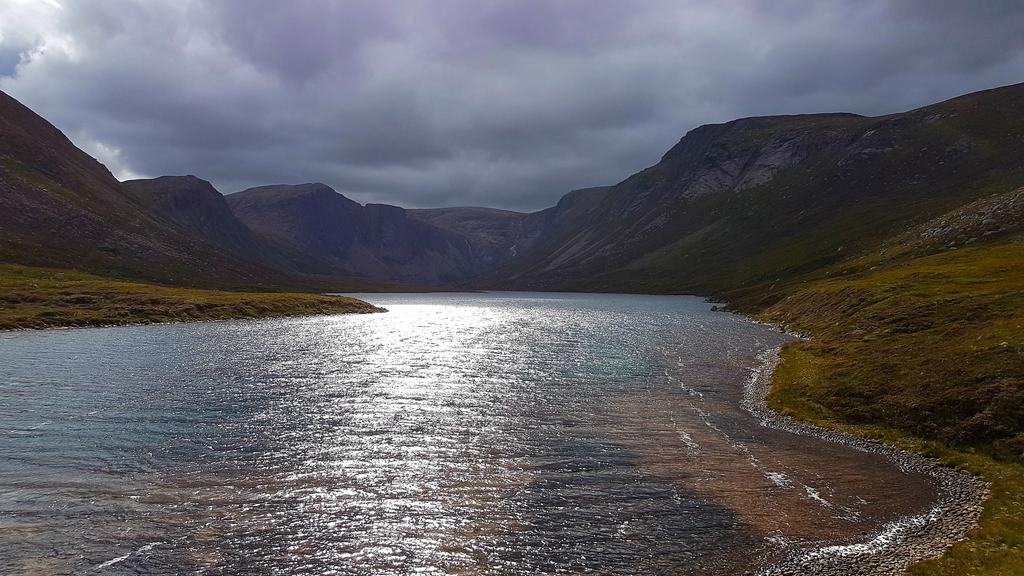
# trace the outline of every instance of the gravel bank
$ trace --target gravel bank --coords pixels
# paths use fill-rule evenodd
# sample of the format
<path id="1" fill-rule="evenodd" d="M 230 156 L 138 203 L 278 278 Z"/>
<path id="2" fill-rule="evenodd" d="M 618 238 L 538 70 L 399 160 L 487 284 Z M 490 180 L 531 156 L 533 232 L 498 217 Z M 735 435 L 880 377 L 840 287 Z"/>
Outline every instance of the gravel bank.
<path id="1" fill-rule="evenodd" d="M 965 538 L 968 531 L 976 525 L 984 502 L 988 496 L 988 484 L 977 477 L 943 465 L 935 460 L 845 433 L 807 424 L 769 410 L 765 399 L 771 385 L 772 374 L 780 359 L 779 348 L 771 348 L 759 354 L 760 365 L 753 369 L 744 391 L 744 407 L 757 417 L 764 426 L 803 435 L 814 436 L 855 449 L 882 455 L 895 463 L 901 471 L 922 473 L 931 477 L 938 488 L 939 499 L 932 507 L 917 514 L 893 521 L 864 541 L 838 543 L 795 550 L 784 559 L 755 573 L 761 576 L 855 576 L 859 575 L 884 576 L 903 574 L 910 565 L 920 560 L 941 555 L 948 546 Z"/>

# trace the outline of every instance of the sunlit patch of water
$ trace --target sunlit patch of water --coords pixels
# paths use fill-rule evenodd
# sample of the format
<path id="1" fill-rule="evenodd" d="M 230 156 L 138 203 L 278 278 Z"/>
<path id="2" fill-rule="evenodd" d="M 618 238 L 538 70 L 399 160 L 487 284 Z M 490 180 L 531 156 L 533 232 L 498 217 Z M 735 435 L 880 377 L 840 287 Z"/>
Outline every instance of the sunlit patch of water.
<path id="1" fill-rule="evenodd" d="M 522 294 L 366 295 L 389 310 L 388 314 L 19 333 L 0 338 L 0 564 L 25 573 L 246 573 L 331 574 L 740 573 L 812 538 L 833 538 L 839 543 L 914 508 L 929 488 L 879 459 L 812 439 L 765 429 L 741 408 L 743 382 L 759 351 L 786 341 L 786 336 L 686 297 Z M 878 478 L 886 479 L 886 494 L 919 494 L 898 504 L 879 505 Z"/>

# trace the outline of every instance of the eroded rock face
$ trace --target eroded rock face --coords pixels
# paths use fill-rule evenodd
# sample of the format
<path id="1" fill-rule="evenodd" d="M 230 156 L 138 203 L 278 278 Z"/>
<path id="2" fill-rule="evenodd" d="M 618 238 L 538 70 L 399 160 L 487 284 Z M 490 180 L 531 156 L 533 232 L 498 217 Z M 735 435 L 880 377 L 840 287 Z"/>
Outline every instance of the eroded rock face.
<path id="1" fill-rule="evenodd" d="M 670 151 L 663 160 L 676 168 L 670 178 L 678 180 L 676 193 L 682 198 L 692 199 L 703 195 L 729 191 L 739 191 L 768 183 L 779 171 L 795 166 L 806 158 L 813 145 L 807 134 L 795 133 L 784 133 L 772 136 L 765 140 L 762 134 L 751 133 L 741 128 L 728 127 L 714 132 L 707 136 L 697 131 L 692 132 L 684 138 L 711 138 L 702 154 L 694 159 L 691 148 L 684 146 L 675 155 Z"/>
<path id="2" fill-rule="evenodd" d="M 1024 185 L 1024 83 L 968 95 L 901 114 L 870 118 L 845 113 L 751 118 L 692 129 L 653 166 L 632 175 L 578 211 L 587 217 L 550 222 L 532 248 L 490 275 L 490 285 L 532 289 L 679 292 L 720 294 L 774 283 L 855 254 L 879 248 L 885 241 L 943 212 L 986 195 Z M 962 243 L 1003 230 L 991 214 L 964 236 L 955 241 Z M 1002 188 L 978 185 L 988 181 L 998 182 Z"/>
<path id="3" fill-rule="evenodd" d="M 409 217 L 462 236 L 468 241 L 475 257 L 483 270 L 492 269 L 514 258 L 523 248 L 530 238 L 535 238 L 539 230 L 531 230 L 529 225 L 530 215 L 524 213 L 480 207 L 456 207 L 448 208 L 407 210 Z"/>
<path id="4" fill-rule="evenodd" d="M 1017 233 L 1024 230 L 1024 187 L 1005 193 L 992 196 L 967 204 L 919 226 L 897 240 L 912 249 L 920 251 L 959 248 L 990 237 Z"/>

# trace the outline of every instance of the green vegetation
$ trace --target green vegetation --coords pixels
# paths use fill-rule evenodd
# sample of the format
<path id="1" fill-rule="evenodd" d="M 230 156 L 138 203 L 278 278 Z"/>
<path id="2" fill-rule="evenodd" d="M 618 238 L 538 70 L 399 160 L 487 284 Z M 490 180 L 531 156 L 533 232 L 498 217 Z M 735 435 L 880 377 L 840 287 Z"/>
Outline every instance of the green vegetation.
<path id="1" fill-rule="evenodd" d="M 884 261 L 879 255 L 854 260 L 792 289 L 792 293 L 759 316 L 811 335 L 814 339 L 796 343 L 784 348 L 768 402 L 777 411 L 821 425 L 837 428 L 922 453 L 981 476 L 992 484 L 992 498 L 986 503 L 979 527 L 940 558 L 923 562 L 911 568 L 911 575 L 1024 574 L 1024 340 L 1024 242 L 1006 238 L 996 243 Z"/>
<path id="2" fill-rule="evenodd" d="M 800 349 L 823 360 L 821 368 L 828 385 L 808 390 L 806 399 L 853 423 L 882 423 L 920 437 L 942 441 L 956 447 L 977 449 L 1003 460 L 1024 461 L 1024 253 L 1024 244 L 1005 243 L 997 245 L 953 250 L 834 279 L 819 280 L 764 311 L 762 317 L 813 335 L 816 340 L 799 344 Z"/>
<path id="3" fill-rule="evenodd" d="M 978 527 L 969 533 L 969 539 L 953 545 L 942 557 L 918 563 L 908 571 L 911 576 L 1011 575 L 1024 573 L 1024 465 L 998 461 L 979 451 L 953 449 L 939 442 L 921 439 L 891 427 L 866 424 L 853 424 L 813 399 L 829 387 L 827 367 L 837 356 L 807 349 L 807 343 L 793 344 L 783 350 L 781 363 L 774 374 L 773 387 L 768 399 L 769 406 L 787 415 L 822 426 L 841 430 L 935 458 L 951 466 L 979 475 L 991 483 L 991 494 L 985 505 Z"/>
<path id="4" fill-rule="evenodd" d="M 231 292 L 172 287 L 116 280 L 73 271 L 0 264 L 0 329 L 114 325 L 179 321 L 376 312 L 383 310 L 365 302 L 348 297 L 313 294 L 256 292 Z"/>
<path id="5" fill-rule="evenodd" d="M 568 226 L 540 260 L 535 248 L 515 264 L 524 275 L 536 277 L 539 286 L 581 290 L 703 294 L 714 296 L 743 311 L 761 310 L 788 295 L 793 286 L 854 256 L 878 249 L 880 243 L 968 203 L 1024 186 L 1024 114 L 1024 84 L 964 96 L 904 113 L 868 119 L 844 114 L 753 118 L 693 129 L 657 164 L 618 184 L 581 219 L 584 225 Z M 739 176 L 768 158 L 781 167 L 768 179 L 752 178 L 758 185 L 745 185 Z M 717 191 L 709 194 L 700 183 L 710 182 Z"/>

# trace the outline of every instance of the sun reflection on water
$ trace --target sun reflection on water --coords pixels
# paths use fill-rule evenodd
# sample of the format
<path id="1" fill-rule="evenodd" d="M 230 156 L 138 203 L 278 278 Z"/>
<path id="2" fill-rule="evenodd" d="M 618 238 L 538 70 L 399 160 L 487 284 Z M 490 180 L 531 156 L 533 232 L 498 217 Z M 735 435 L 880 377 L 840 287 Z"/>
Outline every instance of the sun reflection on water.
<path id="1" fill-rule="evenodd" d="M 759 325 L 709 311 L 709 305 L 693 298 L 598 295 L 365 295 L 390 310 L 387 314 L 25 333 L 0 344 L 0 419 L 8 431 L 0 444 L 0 563 L 26 571 L 46 565 L 50 573 L 108 570 L 115 573 L 482 574 L 693 572 L 716 574 L 740 573 L 774 546 L 758 532 L 758 500 L 741 497 L 755 488 L 728 477 L 767 479 L 736 473 L 768 441 L 745 437 L 752 424 L 738 407 L 738 388 L 758 350 L 785 338 Z M 808 440 L 793 440 L 779 469 L 818 449 Z M 842 479 L 831 498 L 866 494 L 865 484 Z M 879 464 L 851 459 L 848 466 L 868 469 Z M 800 468 L 790 468 L 786 478 L 800 479 Z M 888 490 L 915 490 L 896 481 Z"/>

